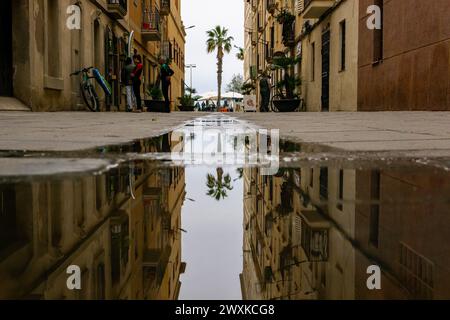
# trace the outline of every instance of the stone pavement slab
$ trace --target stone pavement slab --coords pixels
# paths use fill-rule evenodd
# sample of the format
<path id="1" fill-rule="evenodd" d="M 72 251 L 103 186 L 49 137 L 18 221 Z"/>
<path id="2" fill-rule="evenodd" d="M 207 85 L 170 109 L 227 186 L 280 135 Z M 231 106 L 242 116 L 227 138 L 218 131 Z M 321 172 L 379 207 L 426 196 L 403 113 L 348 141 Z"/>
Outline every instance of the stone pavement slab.
<path id="1" fill-rule="evenodd" d="M 421 154 L 427 154 L 431 157 L 436 156 L 450 156 L 450 112 L 378 112 L 372 113 L 362 112 L 360 113 L 297 113 L 289 114 L 273 113 L 269 114 L 259 113 L 232 114 L 237 118 L 246 121 L 260 127 L 270 129 L 280 129 L 281 136 L 295 141 L 321 145 L 347 151 L 377 152 L 384 151 L 392 152 L 399 151 L 421 151 Z"/>
<path id="2" fill-rule="evenodd" d="M 375 113 L 249 113 L 219 114 L 241 120 L 252 126 L 270 129 L 280 129 L 281 136 L 294 141 L 325 146 L 345 151 L 360 152 L 398 152 L 404 155 L 413 151 L 429 157 L 450 156 L 450 112 L 381 112 Z M 169 132 L 196 118 L 208 115 L 207 113 L 191 113 L 151 114 L 66 112 L 56 113 L 0 112 L 0 151 L 79 151 L 107 145 L 128 143 L 134 140 L 156 136 Z"/>
<path id="3" fill-rule="evenodd" d="M 102 146 L 128 143 L 134 140 L 156 136 L 166 133 L 199 116 L 199 114 L 189 113 L 156 114 L 152 113 L 97 113 L 77 112 L 43 113 L 0 112 L 0 150 L 7 151 L 80 151 Z"/>

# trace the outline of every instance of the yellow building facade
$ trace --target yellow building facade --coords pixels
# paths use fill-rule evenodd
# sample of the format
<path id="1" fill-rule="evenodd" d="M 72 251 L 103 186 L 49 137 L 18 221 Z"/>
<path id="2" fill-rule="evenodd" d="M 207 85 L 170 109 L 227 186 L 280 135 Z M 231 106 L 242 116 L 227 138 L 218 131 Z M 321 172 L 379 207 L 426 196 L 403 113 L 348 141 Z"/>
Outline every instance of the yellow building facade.
<path id="1" fill-rule="evenodd" d="M 164 57 L 170 61 L 170 66 L 175 73 L 172 79 L 172 84 L 169 92 L 171 103 L 171 109 L 176 111 L 177 100 L 184 92 L 184 87 L 185 71 L 184 67 L 185 51 L 185 35 L 186 35 L 181 17 L 181 0 L 142 0 L 133 2 L 130 14 L 130 24 L 135 32 L 135 44 L 133 49 L 143 57 L 144 66 L 142 96 L 150 100 L 149 89 L 159 83 L 159 61 L 160 57 Z"/>
<path id="2" fill-rule="evenodd" d="M 357 111 L 358 63 L 358 29 L 359 1 L 343 0 L 250 0 L 245 2 L 245 81 L 254 85 L 254 93 L 257 97 L 258 105 L 260 105 L 259 79 L 262 73 L 266 72 L 271 76 L 272 96 L 276 94 L 275 86 L 283 77 L 283 71 L 273 68 L 272 64 L 274 56 L 281 56 L 298 58 L 299 62 L 289 71 L 301 80 L 301 84 L 297 87 L 296 92 L 303 100 L 305 111 Z M 276 19 L 283 13 L 288 13 L 295 20 L 291 25 L 284 25 Z"/>
<path id="3" fill-rule="evenodd" d="M 5 52 L 1 57 L 3 61 L 1 72 L 5 75 L 1 82 L 0 97 L 18 101 L 33 111 L 63 111 L 86 110 L 80 91 L 80 77 L 69 76 L 72 72 L 91 66 L 98 68 L 112 87 L 112 96 L 108 96 L 96 85 L 102 111 L 125 110 L 126 99 L 120 77 L 125 60 L 129 54 L 133 55 L 135 50 L 144 57 L 145 72 L 143 76 L 144 84 L 142 91 L 142 98 L 148 98 L 146 89 L 151 82 L 155 82 L 158 76 L 158 57 L 163 53 L 172 56 L 176 73 L 173 80 L 172 100 L 180 96 L 184 71 L 184 30 L 181 19 L 180 0 L 31 0 L 4 0 L 0 20 L 8 22 L 5 32 Z M 173 44 L 171 48 L 168 44 L 169 38 Z M 131 43 L 129 37 L 133 35 Z"/>

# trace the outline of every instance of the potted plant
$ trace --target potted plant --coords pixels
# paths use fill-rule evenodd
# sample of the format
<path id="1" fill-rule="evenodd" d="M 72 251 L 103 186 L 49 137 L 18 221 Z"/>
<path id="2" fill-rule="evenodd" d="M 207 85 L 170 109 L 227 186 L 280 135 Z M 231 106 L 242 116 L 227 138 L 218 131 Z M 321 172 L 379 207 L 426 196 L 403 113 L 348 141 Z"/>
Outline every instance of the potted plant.
<path id="1" fill-rule="evenodd" d="M 276 83 L 277 93 L 273 100 L 274 106 L 281 112 L 294 112 L 300 107 L 301 101 L 299 97 L 295 92 L 296 88 L 301 84 L 301 78 L 292 75 L 292 68 L 301 60 L 298 58 L 286 57 L 282 56 L 278 56 L 274 58 L 273 68 L 278 69 L 282 69 L 284 75 L 282 79 Z"/>
<path id="2" fill-rule="evenodd" d="M 295 45 L 295 26 L 294 24 L 296 19 L 295 15 L 294 15 L 284 8 L 276 17 L 278 23 L 282 24 L 283 26 L 282 34 L 283 38 L 283 44 L 288 47 Z"/>
<path id="3" fill-rule="evenodd" d="M 170 110 L 166 110 L 165 103 L 164 99 L 163 101 L 163 96 L 162 91 L 159 87 L 159 86 L 155 84 L 152 84 L 148 86 L 147 93 L 151 98 L 151 100 L 145 100 L 145 105 L 148 111 L 151 112 L 170 112 Z"/>
<path id="4" fill-rule="evenodd" d="M 250 82 L 246 82 L 248 83 L 243 84 L 241 90 L 243 95 L 248 95 L 252 94 L 252 93 L 256 88 L 254 84 Z"/>
<path id="5" fill-rule="evenodd" d="M 196 96 L 193 96 L 197 93 L 196 89 L 186 88 L 186 92 L 183 96 L 178 98 L 180 104 L 178 107 L 179 110 L 185 112 L 191 112 L 195 110 L 195 103 L 198 99 L 200 97 Z"/>

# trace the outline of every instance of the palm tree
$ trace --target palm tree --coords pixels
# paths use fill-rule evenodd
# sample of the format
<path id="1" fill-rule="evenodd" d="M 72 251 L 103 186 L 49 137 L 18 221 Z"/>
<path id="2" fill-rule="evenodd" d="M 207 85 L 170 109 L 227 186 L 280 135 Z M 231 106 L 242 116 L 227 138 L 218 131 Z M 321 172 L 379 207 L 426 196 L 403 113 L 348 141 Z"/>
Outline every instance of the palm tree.
<path id="1" fill-rule="evenodd" d="M 232 49 L 232 42 L 234 38 L 228 35 L 228 29 L 217 25 L 214 29 L 207 31 L 208 38 L 206 43 L 207 45 L 207 52 L 212 53 L 217 50 L 217 72 L 218 92 L 218 96 L 217 105 L 220 106 L 221 96 L 222 81 L 223 67 L 223 59 L 225 53 L 230 53 Z"/>
<path id="2" fill-rule="evenodd" d="M 239 60 L 244 61 L 245 57 L 245 55 L 244 48 L 237 47 L 238 51 L 239 50 L 237 54 L 236 53 L 236 58 Z"/>
<path id="3" fill-rule="evenodd" d="M 227 191 L 230 191 L 234 189 L 231 185 L 231 176 L 228 174 L 224 176 L 224 170 L 221 168 L 217 168 L 217 178 L 210 174 L 207 175 L 207 184 L 208 190 L 207 195 L 219 201 L 228 197 Z"/>

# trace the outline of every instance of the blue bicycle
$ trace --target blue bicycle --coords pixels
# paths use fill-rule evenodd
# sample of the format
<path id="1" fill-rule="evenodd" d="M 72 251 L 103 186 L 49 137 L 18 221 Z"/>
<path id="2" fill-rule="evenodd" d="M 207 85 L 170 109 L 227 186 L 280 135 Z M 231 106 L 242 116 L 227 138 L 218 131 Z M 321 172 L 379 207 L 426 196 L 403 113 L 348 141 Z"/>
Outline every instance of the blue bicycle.
<path id="1" fill-rule="evenodd" d="M 100 105 L 98 95 L 92 82 L 92 79 L 95 79 L 102 88 L 107 96 L 111 96 L 112 90 L 110 85 L 100 73 L 99 70 L 93 67 L 89 67 L 73 73 L 69 76 L 76 76 L 81 75 L 80 86 L 81 93 L 84 101 L 90 111 L 95 112 L 100 112 Z M 92 76 L 89 74 L 92 70 Z"/>

